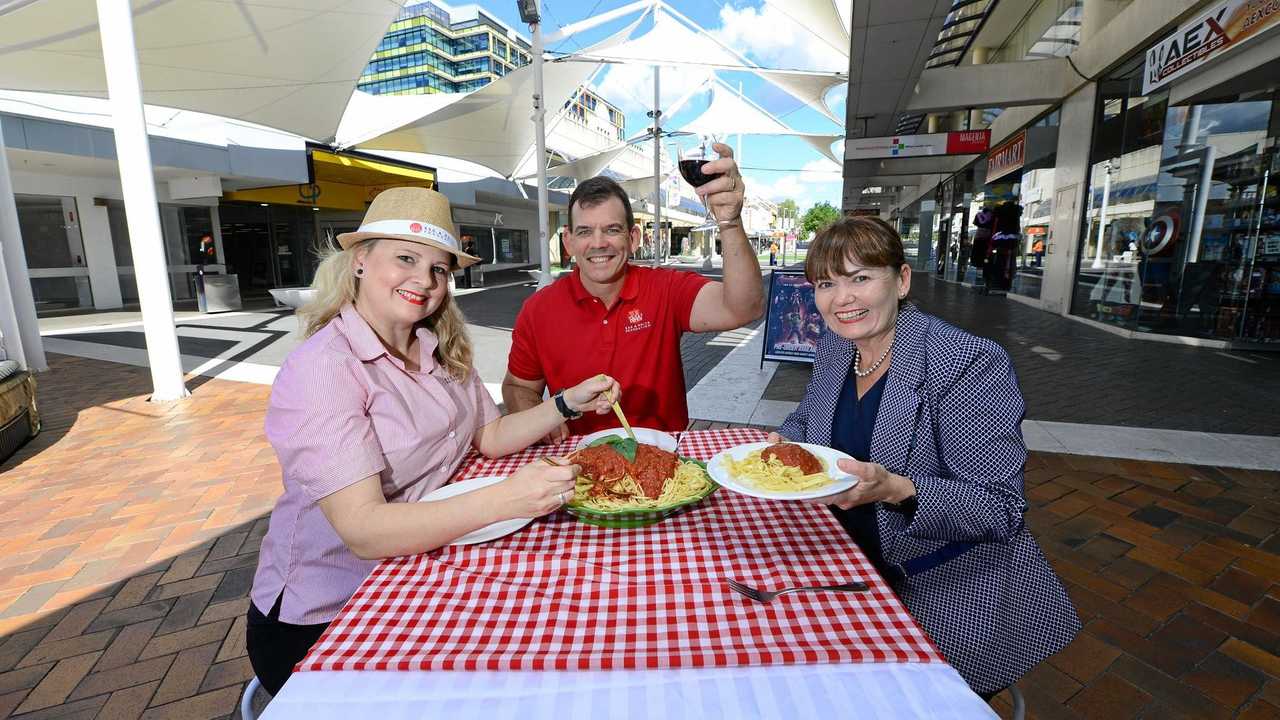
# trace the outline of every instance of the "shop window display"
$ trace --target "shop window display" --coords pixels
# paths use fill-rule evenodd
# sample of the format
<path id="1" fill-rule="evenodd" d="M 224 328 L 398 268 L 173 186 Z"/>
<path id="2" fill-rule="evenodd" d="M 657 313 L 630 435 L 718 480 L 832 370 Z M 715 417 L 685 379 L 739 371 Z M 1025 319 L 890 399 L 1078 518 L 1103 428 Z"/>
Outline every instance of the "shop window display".
<path id="1" fill-rule="evenodd" d="M 1072 310 L 1075 314 L 1141 331 L 1220 339 L 1243 343 L 1280 343 L 1280 204 L 1274 180 L 1277 164 L 1275 141 L 1280 127 L 1272 90 L 1238 96 L 1234 101 L 1169 107 L 1167 91 L 1142 97 L 1140 76 L 1105 83 L 1091 164 L 1090 186 Z"/>

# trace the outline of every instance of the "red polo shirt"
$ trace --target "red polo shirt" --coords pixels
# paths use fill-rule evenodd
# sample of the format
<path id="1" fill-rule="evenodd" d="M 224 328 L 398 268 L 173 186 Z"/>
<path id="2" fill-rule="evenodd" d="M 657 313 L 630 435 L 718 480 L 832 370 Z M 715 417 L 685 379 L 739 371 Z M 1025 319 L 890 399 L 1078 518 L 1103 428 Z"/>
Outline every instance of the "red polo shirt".
<path id="1" fill-rule="evenodd" d="M 609 310 L 582 285 L 578 269 L 528 298 L 517 317 L 507 369 L 516 377 L 532 381 L 544 379 L 552 393 L 571 387 L 594 375 L 606 373 L 614 377 L 622 387 L 621 405 L 632 425 L 681 432 L 689 423 L 680 346 L 680 334 L 690 330 L 690 315 L 698 292 L 711 280 L 691 272 L 633 266 L 628 267 L 620 297 Z M 587 433 L 618 426 L 616 415 L 589 415 L 568 423 L 572 433 Z"/>

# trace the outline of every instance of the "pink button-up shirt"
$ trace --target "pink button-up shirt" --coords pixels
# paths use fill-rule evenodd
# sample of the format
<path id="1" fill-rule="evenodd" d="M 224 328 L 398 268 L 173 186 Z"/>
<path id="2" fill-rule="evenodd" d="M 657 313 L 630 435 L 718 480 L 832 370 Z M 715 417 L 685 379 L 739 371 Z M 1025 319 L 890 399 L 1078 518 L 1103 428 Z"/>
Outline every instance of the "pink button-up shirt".
<path id="1" fill-rule="evenodd" d="M 287 358 L 274 383 L 266 416 L 265 431 L 282 467 L 284 492 L 272 512 L 268 533 L 263 539 L 251 597 L 260 611 L 267 615 L 283 591 L 279 620 L 293 624 L 329 623 L 377 563 L 359 559 L 347 548 L 323 514 L 317 501 L 369 476 L 378 475 L 388 502 L 413 502 L 444 484 L 464 458 L 478 429 L 500 417 L 498 409 L 474 370 L 467 382 L 459 382 L 433 360 L 438 338 L 428 330 L 418 329 L 421 371 L 411 371 L 385 349 L 369 325 L 349 304 L 330 323 L 295 349 Z"/>

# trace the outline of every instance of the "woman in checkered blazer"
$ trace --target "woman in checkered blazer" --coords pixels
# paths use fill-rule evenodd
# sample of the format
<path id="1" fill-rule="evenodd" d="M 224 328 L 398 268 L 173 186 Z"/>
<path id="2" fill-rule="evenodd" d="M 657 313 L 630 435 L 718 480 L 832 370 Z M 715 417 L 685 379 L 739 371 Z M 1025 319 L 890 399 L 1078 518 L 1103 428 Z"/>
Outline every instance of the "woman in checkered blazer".
<path id="1" fill-rule="evenodd" d="M 997 343 L 969 334 L 905 302 L 911 280 L 900 237 L 887 223 L 875 218 L 858 217 L 841 220 L 819 233 L 808 253 L 805 270 L 827 328 L 819 343 L 812 376 L 802 403 L 780 428 L 781 437 L 838 448 L 858 460 L 840 462 L 841 469 L 860 479 L 848 492 L 815 501 L 827 504 L 883 575 L 894 585 L 909 610 L 974 690 L 987 699 L 1014 682 L 1036 664 L 1065 647 L 1080 629 L 1080 621 L 1065 590 L 1024 523 L 1023 468 L 1027 452 L 1019 429 L 1025 408 L 1010 358 Z"/>

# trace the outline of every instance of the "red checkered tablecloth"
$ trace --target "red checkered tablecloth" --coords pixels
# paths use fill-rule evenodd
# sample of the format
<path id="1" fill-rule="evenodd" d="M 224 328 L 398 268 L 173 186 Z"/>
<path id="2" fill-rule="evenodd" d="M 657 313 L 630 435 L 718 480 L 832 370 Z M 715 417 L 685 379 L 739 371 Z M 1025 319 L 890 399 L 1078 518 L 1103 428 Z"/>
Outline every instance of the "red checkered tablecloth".
<path id="1" fill-rule="evenodd" d="M 597 670 L 821 663 L 943 662 L 940 654 L 826 508 L 803 503 L 763 501 L 722 489 L 686 512 L 641 529 L 611 529 L 582 524 L 564 512 L 556 513 L 500 540 L 384 561 L 372 572 L 301 664 L 299 671 L 356 670 Z M 867 593 L 794 593 L 767 604 L 754 603 L 727 588 L 726 577 L 765 589 L 802 584 L 829 584 L 861 579 L 872 585 Z M 706 460 L 722 449 L 764 438 L 757 430 L 690 431 L 681 435 L 679 453 Z M 557 446 L 539 446 L 500 460 L 477 459 L 463 466 L 458 478 L 507 473 L 541 455 L 569 453 L 575 438 Z"/>

